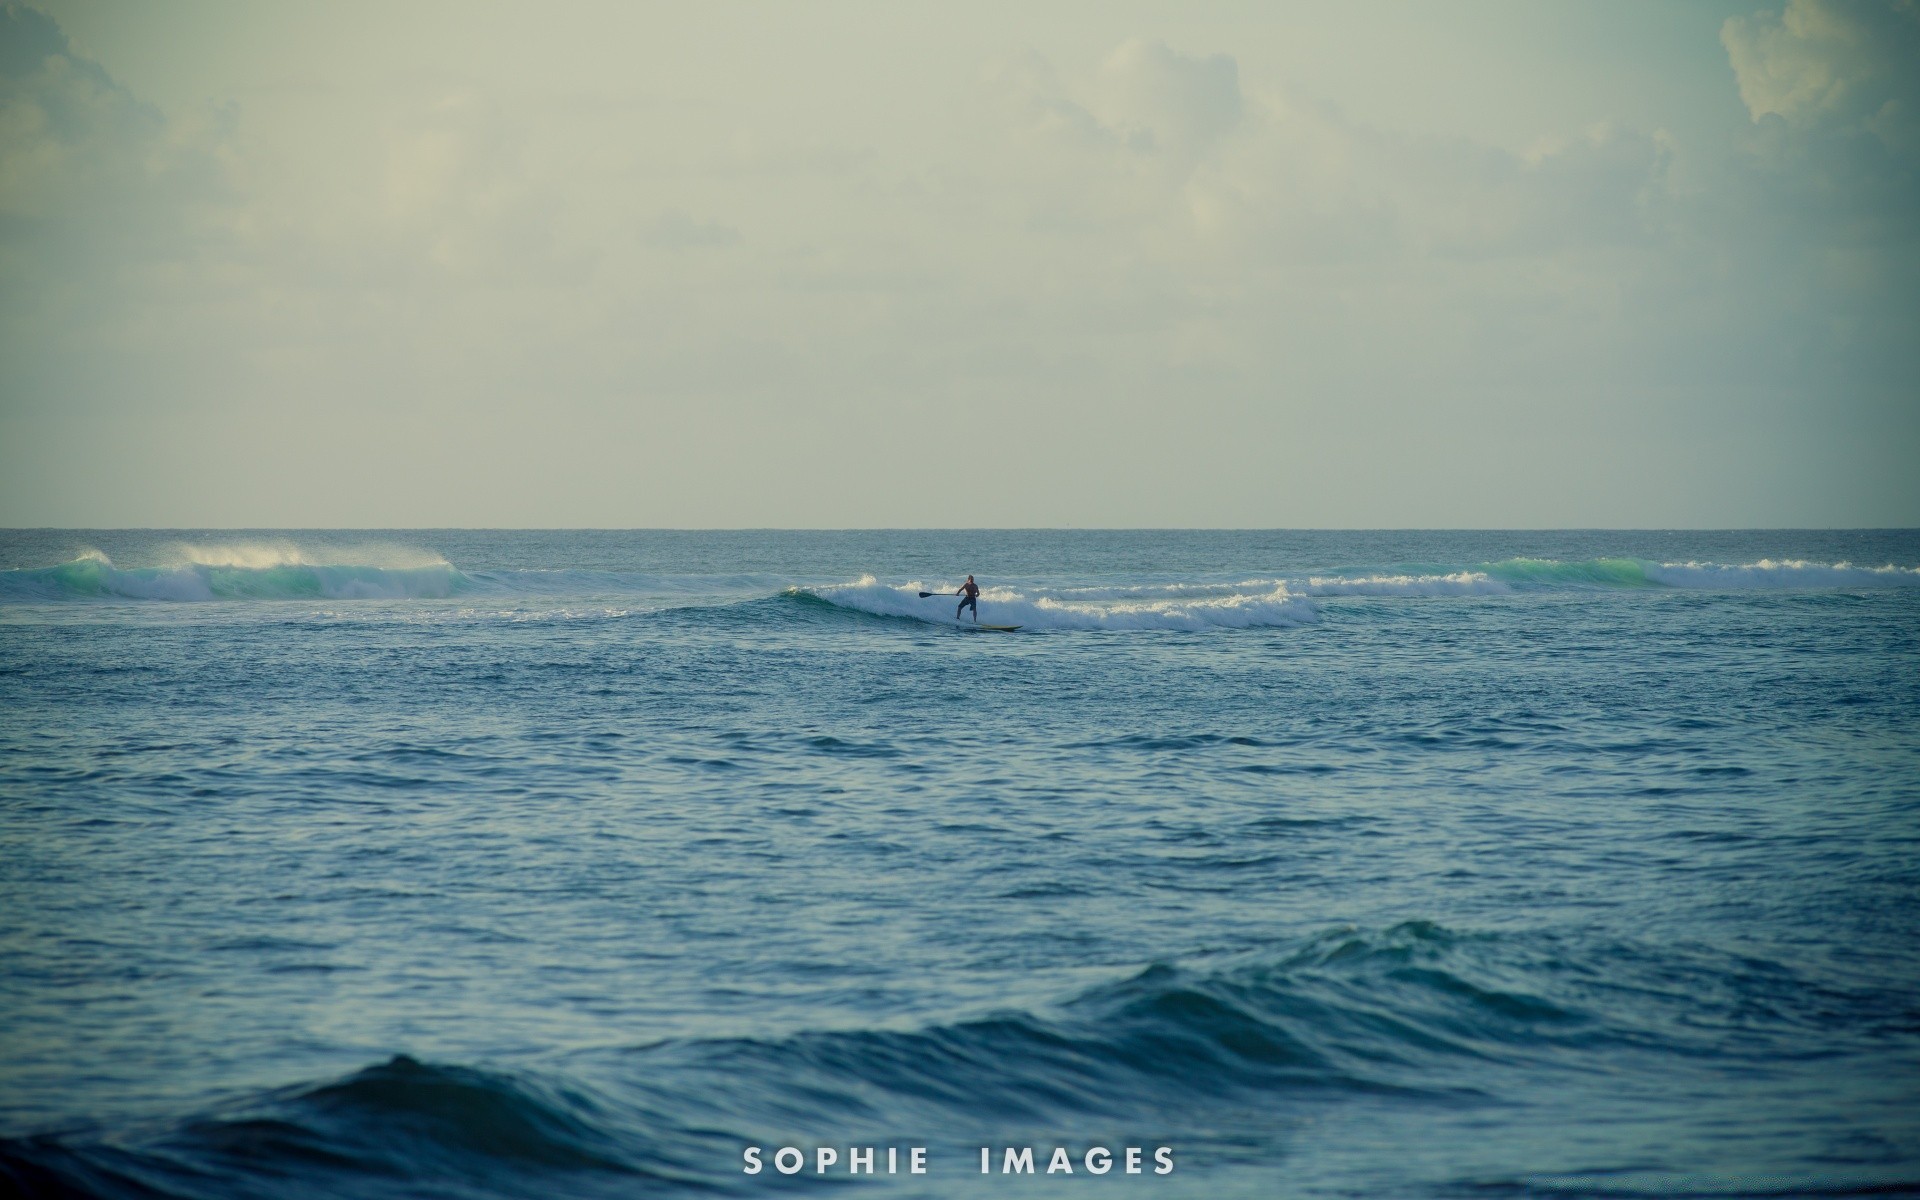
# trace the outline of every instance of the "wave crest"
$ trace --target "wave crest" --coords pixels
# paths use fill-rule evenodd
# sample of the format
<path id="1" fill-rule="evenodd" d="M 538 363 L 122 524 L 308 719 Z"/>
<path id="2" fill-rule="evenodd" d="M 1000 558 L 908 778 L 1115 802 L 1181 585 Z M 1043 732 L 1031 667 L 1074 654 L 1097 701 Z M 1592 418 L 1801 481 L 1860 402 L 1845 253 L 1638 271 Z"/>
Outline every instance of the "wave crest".
<path id="1" fill-rule="evenodd" d="M 1737 565 L 1695 562 L 1650 564 L 1645 570 L 1649 579 L 1665 586 L 1720 589 L 1773 588 L 1825 589 L 1830 588 L 1920 586 L 1920 568 L 1903 568 L 1889 564 L 1878 567 L 1862 567 L 1846 562 L 1826 564 L 1803 561 L 1763 559 L 1751 564 Z"/>
<path id="2" fill-rule="evenodd" d="M 1380 574 L 1350 577 L 1334 576 L 1312 576 L 1302 588 L 1310 596 L 1369 596 L 1373 597 L 1490 595 L 1508 594 L 1512 589 L 1508 585 L 1482 571 L 1463 571 L 1445 574 Z"/>
<path id="3" fill-rule="evenodd" d="M 192 559 L 172 566 L 117 568 L 105 554 L 90 550 L 59 566 L 0 571 L 0 598 L 19 600 L 111 599 L 179 601 L 299 599 L 384 599 L 447 598 L 467 586 L 467 578 L 443 559 L 413 566 L 313 563 L 265 553 L 212 554 L 213 562 Z"/>
<path id="4" fill-rule="evenodd" d="M 1575 561 L 1516 557 L 1483 567 L 1489 579 L 1516 589 L 1564 588 L 1636 589 L 1671 588 L 1714 590 L 1769 588 L 1808 590 L 1843 588 L 1920 586 L 1920 569 L 1895 566 L 1862 567 L 1846 562 L 1827 564 L 1804 561 L 1763 559 L 1745 564 L 1654 562 L 1631 558 L 1603 558 Z"/>

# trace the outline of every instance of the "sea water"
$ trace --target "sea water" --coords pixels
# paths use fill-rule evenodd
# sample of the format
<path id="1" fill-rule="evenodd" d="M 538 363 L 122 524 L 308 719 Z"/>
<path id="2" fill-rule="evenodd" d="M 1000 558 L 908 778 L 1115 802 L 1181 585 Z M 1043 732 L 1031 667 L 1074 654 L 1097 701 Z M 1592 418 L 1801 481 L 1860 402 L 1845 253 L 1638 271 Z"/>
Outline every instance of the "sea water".
<path id="1" fill-rule="evenodd" d="M 761 1195 L 816 1184 L 934 1197 L 1016 1192 L 1184 1197 L 1920 1193 L 1920 535 L 1913 532 L 11 532 L 0 546 L 0 1189 L 32 1195 L 279 1197 Z M 981 581 L 980 620 L 1023 627 L 1007 635 L 957 625 L 950 591 L 970 572 Z M 794 1177 L 770 1165 L 782 1146 L 807 1156 Z M 876 1174 L 846 1173 L 864 1147 Z"/>

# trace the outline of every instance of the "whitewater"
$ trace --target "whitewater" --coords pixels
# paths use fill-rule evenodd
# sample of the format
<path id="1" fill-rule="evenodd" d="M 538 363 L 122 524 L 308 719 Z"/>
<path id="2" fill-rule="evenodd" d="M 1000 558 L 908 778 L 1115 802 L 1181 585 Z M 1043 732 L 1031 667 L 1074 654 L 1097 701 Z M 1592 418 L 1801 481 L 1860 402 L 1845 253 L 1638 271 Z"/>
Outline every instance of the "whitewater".
<path id="1" fill-rule="evenodd" d="M 858 1180 L 863 1190 L 931 1197 L 1082 1190 L 1161 1196 L 1920 1196 L 1920 531 L 114 531 L 11 530 L 0 544 L 0 1195 L 117 1197 L 754 1196 L 807 1183 L 741 1169 L 746 1148 L 924 1147 L 929 1173 Z M 1078 1164 L 1090 1146 L 1172 1147 L 1171 1175 L 981 1178 L 979 1147 L 1066 1148 Z M 980 618 L 1020 633 L 972 634 L 948 594 L 970 572 L 981 582 Z"/>

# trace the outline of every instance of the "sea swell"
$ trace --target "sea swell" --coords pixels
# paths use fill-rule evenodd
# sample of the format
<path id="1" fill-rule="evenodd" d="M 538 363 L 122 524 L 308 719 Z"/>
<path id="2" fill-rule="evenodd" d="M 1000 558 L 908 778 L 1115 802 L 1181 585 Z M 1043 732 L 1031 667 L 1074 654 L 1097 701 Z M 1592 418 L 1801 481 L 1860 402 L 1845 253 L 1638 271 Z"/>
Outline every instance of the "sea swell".
<path id="1" fill-rule="evenodd" d="M 1342 1095 L 1444 1096 L 1460 1090 L 1431 1073 L 1446 1060 L 1484 1058 L 1489 1046 L 1559 1038 L 1584 1017 L 1476 974 L 1465 937 L 1416 921 L 1374 934 L 1343 928 L 1280 952 L 1211 965 L 1150 964 L 1041 1009 L 1000 1011 L 916 1029 L 807 1030 L 779 1037 L 678 1039 L 607 1053 L 562 1073 L 424 1063 L 404 1054 L 327 1082 L 274 1090 L 159 1126 L 78 1136 L 36 1136 L 0 1141 L 0 1176 L 22 1195 L 141 1196 L 368 1195 L 461 1191 L 479 1195 L 572 1194 L 648 1184 L 651 1191 L 701 1191 L 736 1176 L 740 1147 L 770 1138 L 805 1143 L 971 1131 L 987 1136 L 1062 1127 L 1168 1129 L 1204 1113 L 1209 1129 L 1240 1122 L 1268 1102 L 1291 1095 L 1326 1103 Z"/>
<path id="2" fill-rule="evenodd" d="M 528 1070 L 427 1063 L 403 1054 L 330 1081 L 273 1090 L 180 1119 L 136 1128 L 0 1140 L 0 1177 L 20 1196 L 173 1197 L 696 1193 L 741 1186 L 738 1162 L 743 1145 L 1032 1140 L 1048 1129 L 1117 1130 L 1129 1136 L 1275 1138 L 1277 1111 L 1311 1111 L 1366 1098 L 1440 1112 L 1503 1104 L 1501 1080 L 1548 1071 L 1568 1085 L 1606 1077 L 1631 1055 L 1660 1055 L 1675 1090 L 1701 1084 L 1676 1064 L 1699 1061 L 1709 1086 L 1724 1086 L 1725 1072 L 1769 1068 L 1807 1021 L 1909 1022 L 1914 1006 L 1888 988 L 1802 978 L 1782 964 L 1705 948 L 1583 941 L 1549 933 L 1499 934 L 1415 921 L 1371 931 L 1343 927 L 1269 950 L 1138 968 L 1056 1003 L 919 1027 L 801 1031 L 778 1037 L 688 1038 L 575 1055 Z"/>

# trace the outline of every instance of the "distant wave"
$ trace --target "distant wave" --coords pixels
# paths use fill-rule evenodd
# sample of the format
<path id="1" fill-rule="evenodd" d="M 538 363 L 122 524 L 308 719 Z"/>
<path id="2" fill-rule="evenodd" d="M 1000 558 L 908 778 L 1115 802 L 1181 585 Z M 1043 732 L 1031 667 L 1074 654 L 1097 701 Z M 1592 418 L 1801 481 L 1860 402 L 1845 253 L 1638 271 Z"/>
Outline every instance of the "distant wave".
<path id="1" fill-rule="evenodd" d="M 0 571 L 0 598 L 14 600 L 115 599 L 178 601 L 234 600 L 447 598 L 469 585 L 466 577 L 443 559 L 405 566 L 315 563 L 296 555 L 215 554 L 158 567 L 119 568 L 99 551 L 90 551 L 58 566 Z"/>
<path id="2" fill-rule="evenodd" d="M 1320 619 L 1319 599 L 1346 597 L 1403 598 L 1498 596 L 1537 591 L 1698 589 L 1707 590 L 1878 588 L 1920 586 L 1920 569 L 1764 560 L 1752 564 L 1656 563 L 1629 558 L 1570 561 L 1518 558 L 1451 571 L 1380 571 L 1247 579 L 1237 582 L 1163 582 L 1050 588 L 1034 585 L 987 587 L 981 594 L 981 620 L 1039 630 L 1248 628 L 1297 626 Z M 787 589 L 840 608 L 874 615 L 956 626 L 952 583 L 885 583 L 866 575 L 850 583 Z M 920 591 L 942 593 L 921 599 Z"/>
<path id="3" fill-rule="evenodd" d="M 1226 590 L 1208 595 L 1170 595 L 1093 599 L 1083 594 L 1067 598 L 1003 587 L 984 588 L 980 597 L 981 621 L 1037 629 L 1159 629 L 1174 630 L 1290 626 L 1316 621 L 1318 613 L 1311 603 L 1290 594 L 1285 585 L 1275 581 L 1269 589 L 1249 592 Z M 919 598 L 920 590 L 952 591 L 914 581 L 899 585 L 882 584 L 870 575 L 852 583 L 792 589 L 792 593 L 810 596 L 835 606 L 879 616 L 908 618 L 936 624 L 961 625 L 953 613 L 958 601 L 950 594 Z"/>
<path id="4" fill-rule="evenodd" d="M 1407 574 L 1379 574 L 1349 577 L 1333 576 L 1312 576 L 1300 588 L 1305 594 L 1317 596 L 1448 596 L 1505 594 L 1512 588 L 1481 571 L 1462 571 L 1446 574 L 1411 575 Z"/>
<path id="5" fill-rule="evenodd" d="M 1848 563 L 1824 564 L 1793 560 L 1760 560 L 1750 564 L 1684 563 L 1657 563 L 1631 558 L 1605 558 L 1568 562 L 1546 559 L 1516 558 L 1484 566 L 1483 571 L 1490 579 L 1517 589 L 1568 587 L 1637 589 L 1666 587 L 1715 590 L 1760 588 L 1813 589 L 1920 586 L 1920 569 L 1894 566 L 1861 567 Z"/>
<path id="6" fill-rule="evenodd" d="M 165 566 L 120 567 L 98 550 L 86 550 L 70 561 L 53 566 L 0 571 L 0 601 L 101 600 L 205 601 L 212 600 L 278 600 L 443 599 L 477 595 L 558 597 L 740 593 L 764 596 L 776 593 L 788 580 L 765 574 L 694 576 L 584 569 L 518 569 L 462 571 L 438 555 L 374 544 L 317 556 L 286 543 L 227 546 L 180 545 Z"/>
<path id="7" fill-rule="evenodd" d="M 1795 560 L 1761 560 L 1752 564 L 1738 565 L 1693 562 L 1653 564 L 1645 568 L 1649 579 L 1669 587 L 1724 589 L 1769 588 L 1803 588 L 1807 589 L 1901 587 L 1920 586 L 1920 568 L 1904 568 L 1895 566 L 1863 567 L 1848 563 L 1824 564 Z"/>
<path id="8" fill-rule="evenodd" d="M 1569 561 L 1529 558 L 1513 558 L 1457 571 L 1424 574 L 1400 573 L 1313 576 L 1290 586 L 1302 594 L 1316 596 L 1421 596 L 1502 595 L 1520 591 L 1672 588 L 1708 590 L 1874 588 L 1920 586 L 1920 569 L 1894 566 L 1860 567 L 1849 563 L 1825 564 L 1793 560 L 1760 560 L 1750 564 L 1661 563 L 1631 558 L 1603 558 Z"/>

